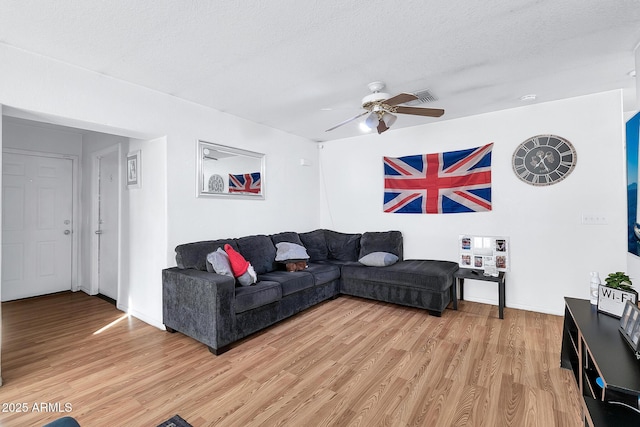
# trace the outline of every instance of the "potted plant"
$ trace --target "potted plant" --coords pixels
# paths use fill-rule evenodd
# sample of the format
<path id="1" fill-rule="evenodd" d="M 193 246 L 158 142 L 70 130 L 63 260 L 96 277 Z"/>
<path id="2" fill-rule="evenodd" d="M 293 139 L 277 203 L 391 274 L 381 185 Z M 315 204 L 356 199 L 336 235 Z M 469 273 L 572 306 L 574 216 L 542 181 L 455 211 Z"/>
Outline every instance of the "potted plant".
<path id="1" fill-rule="evenodd" d="M 621 290 L 635 292 L 632 286 L 632 282 L 629 276 L 622 272 L 616 272 L 614 273 L 610 273 L 605 279 L 605 285 L 608 287 Z"/>
<path id="2" fill-rule="evenodd" d="M 627 299 L 633 303 L 637 305 L 638 297 L 638 292 L 632 288 L 632 281 L 628 275 L 623 272 L 615 272 L 609 274 L 605 279 L 605 283 L 599 286 L 598 299 L 598 311 L 620 318 L 624 309 Z"/>

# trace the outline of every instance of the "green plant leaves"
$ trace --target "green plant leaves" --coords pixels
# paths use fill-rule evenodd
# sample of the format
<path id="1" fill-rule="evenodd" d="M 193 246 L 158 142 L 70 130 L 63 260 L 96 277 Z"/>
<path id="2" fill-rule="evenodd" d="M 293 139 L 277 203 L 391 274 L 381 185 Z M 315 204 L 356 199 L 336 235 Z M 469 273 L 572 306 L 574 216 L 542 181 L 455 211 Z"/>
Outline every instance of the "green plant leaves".
<path id="1" fill-rule="evenodd" d="M 612 288 L 624 290 L 629 291 L 633 290 L 632 286 L 632 282 L 629 276 L 622 272 L 617 272 L 611 273 L 605 278 L 605 285 Z"/>

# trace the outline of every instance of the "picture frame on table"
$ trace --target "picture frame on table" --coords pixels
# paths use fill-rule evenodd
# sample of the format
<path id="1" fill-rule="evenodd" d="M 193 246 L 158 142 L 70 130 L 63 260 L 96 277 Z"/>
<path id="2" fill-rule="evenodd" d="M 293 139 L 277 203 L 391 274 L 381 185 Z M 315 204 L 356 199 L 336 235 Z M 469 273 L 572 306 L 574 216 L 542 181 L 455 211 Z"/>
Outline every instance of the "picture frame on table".
<path id="1" fill-rule="evenodd" d="M 625 305 L 624 309 L 620 318 L 619 330 L 625 340 L 636 354 L 636 357 L 640 358 L 640 308 L 634 303 L 628 300 Z"/>
<path id="2" fill-rule="evenodd" d="M 141 188 L 142 183 L 141 179 L 142 177 L 141 162 L 141 150 L 139 150 L 128 153 L 126 159 L 126 180 L 128 189 L 137 189 Z"/>

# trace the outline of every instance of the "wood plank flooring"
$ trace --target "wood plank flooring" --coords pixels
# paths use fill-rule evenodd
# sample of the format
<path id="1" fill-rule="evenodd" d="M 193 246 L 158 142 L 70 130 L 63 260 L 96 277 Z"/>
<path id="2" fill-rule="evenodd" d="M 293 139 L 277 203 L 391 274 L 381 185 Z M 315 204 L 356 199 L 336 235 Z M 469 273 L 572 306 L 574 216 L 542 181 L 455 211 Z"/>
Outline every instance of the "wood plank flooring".
<path id="1" fill-rule="evenodd" d="M 39 426 L 65 415 L 74 416 L 83 427 L 122 426 L 155 426 L 178 413 L 195 427 L 208 426 L 549 426 L 580 427 L 580 397 L 570 371 L 559 368 L 562 321 L 561 317 L 506 308 L 504 321 L 497 318 L 497 307 L 461 300 L 458 311 L 446 310 L 440 319 L 420 310 L 344 296 L 314 307 L 245 340 L 220 356 L 211 355 L 205 346 L 181 334 L 169 334 L 125 315 L 106 301 L 77 292 L 60 294 L 3 304 L 2 386 L 0 390 L 0 426 Z M 17 412 L 18 404 L 25 404 L 27 412 Z"/>

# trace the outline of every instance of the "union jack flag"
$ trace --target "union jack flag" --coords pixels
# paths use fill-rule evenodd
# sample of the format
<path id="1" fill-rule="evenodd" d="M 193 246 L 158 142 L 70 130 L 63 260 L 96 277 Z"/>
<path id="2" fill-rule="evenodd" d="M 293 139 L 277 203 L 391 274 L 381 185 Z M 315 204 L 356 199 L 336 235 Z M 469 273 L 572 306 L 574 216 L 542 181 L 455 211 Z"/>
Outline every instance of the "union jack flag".
<path id="1" fill-rule="evenodd" d="M 484 146 L 465 150 L 431 154 L 407 156 L 398 158 L 384 157 L 384 212 L 397 213 L 451 213 L 491 211 L 491 154 L 493 143 Z"/>
<path id="2" fill-rule="evenodd" d="M 248 193 L 259 194 L 261 191 L 261 179 L 260 172 L 253 172 L 255 173 L 237 174 L 229 174 L 229 193 Z"/>

